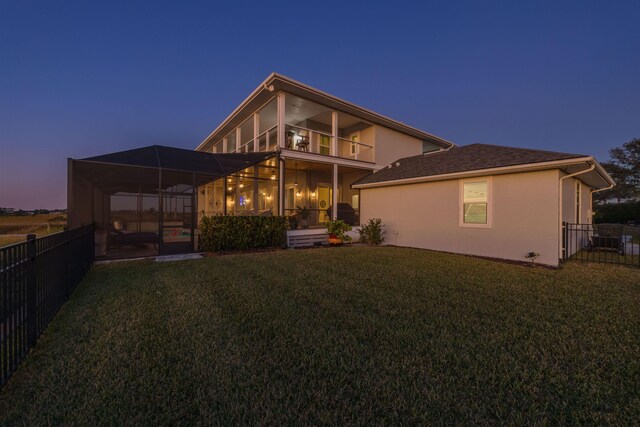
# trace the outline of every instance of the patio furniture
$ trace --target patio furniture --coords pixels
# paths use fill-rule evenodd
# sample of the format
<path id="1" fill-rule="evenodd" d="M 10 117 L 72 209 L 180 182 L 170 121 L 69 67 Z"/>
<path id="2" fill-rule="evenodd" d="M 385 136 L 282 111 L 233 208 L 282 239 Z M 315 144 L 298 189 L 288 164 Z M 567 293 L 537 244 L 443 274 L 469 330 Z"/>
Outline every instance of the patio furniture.
<path id="1" fill-rule="evenodd" d="M 150 244 L 157 248 L 159 238 L 157 233 L 151 232 L 136 232 L 126 233 L 116 229 L 112 229 L 109 234 L 109 241 L 108 243 L 109 247 L 113 247 L 120 248 L 124 246 L 140 246 Z"/>

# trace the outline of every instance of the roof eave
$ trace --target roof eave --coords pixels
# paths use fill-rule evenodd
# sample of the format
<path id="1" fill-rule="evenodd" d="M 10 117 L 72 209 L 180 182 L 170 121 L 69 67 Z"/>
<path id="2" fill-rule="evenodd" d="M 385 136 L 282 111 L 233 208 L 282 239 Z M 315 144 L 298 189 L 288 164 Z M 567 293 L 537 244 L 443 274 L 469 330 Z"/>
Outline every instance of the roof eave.
<path id="1" fill-rule="evenodd" d="M 278 73 L 272 72 L 243 102 L 236 107 L 230 115 L 226 118 L 200 143 L 196 149 L 198 151 L 202 150 L 211 140 L 215 136 L 249 104 L 254 99 L 264 91 L 275 92 L 282 91 L 287 92 L 287 86 L 292 87 L 296 87 L 304 92 L 310 93 L 329 101 L 333 102 L 360 113 L 370 116 L 380 122 L 384 127 L 384 122 L 389 127 L 417 138 L 426 140 L 435 144 L 443 148 L 449 148 L 455 146 L 454 143 L 432 134 L 428 133 L 355 104 L 342 99 L 330 94 Z"/>
<path id="2" fill-rule="evenodd" d="M 559 169 L 564 166 L 576 165 L 582 163 L 593 164 L 597 165 L 595 169 L 604 181 L 610 185 L 615 185 L 615 183 L 594 157 L 590 156 L 546 162 L 530 163 L 495 168 L 479 169 L 443 174 L 417 177 L 371 183 L 357 184 L 352 185 L 352 188 L 361 189 L 403 185 L 426 182 L 440 181 L 465 178 L 479 176 L 504 174 L 554 169 Z"/>

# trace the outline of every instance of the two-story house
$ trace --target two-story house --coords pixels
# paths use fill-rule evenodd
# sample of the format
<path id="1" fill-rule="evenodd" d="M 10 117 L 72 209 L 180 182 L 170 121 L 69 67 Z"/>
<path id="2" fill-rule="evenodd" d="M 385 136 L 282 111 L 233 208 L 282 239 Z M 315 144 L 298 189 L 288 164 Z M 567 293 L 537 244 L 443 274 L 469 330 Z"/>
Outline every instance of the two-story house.
<path id="1" fill-rule="evenodd" d="M 279 161 L 271 159 L 251 170 L 238 173 L 225 180 L 206 185 L 205 196 L 199 201 L 198 210 L 202 216 L 220 213 L 293 215 L 299 207 L 309 210 L 308 226 L 310 230 L 324 226 L 331 217 L 343 219 L 352 225 L 359 225 L 359 190 L 352 188 L 353 183 L 399 158 L 453 147 L 451 142 L 373 112 L 284 76 L 273 73 L 259 86 L 198 146 L 196 150 L 214 153 L 239 153 L 279 151 Z"/>

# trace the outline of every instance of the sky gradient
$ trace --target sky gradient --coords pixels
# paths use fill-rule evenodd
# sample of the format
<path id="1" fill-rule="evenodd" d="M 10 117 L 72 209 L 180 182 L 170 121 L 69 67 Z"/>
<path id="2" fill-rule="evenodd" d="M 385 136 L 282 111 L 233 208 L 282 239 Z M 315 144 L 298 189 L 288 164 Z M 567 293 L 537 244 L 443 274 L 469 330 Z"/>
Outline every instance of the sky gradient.
<path id="1" fill-rule="evenodd" d="M 28 209 L 66 207 L 66 158 L 80 158 L 154 144 L 194 148 L 270 73 L 275 71 L 463 146 L 475 142 L 590 154 L 602 161 L 608 159 L 608 150 L 640 135 L 640 1 L 452 2 L 260 2 L 116 1 L 94 2 L 0 0 L 0 206 Z"/>

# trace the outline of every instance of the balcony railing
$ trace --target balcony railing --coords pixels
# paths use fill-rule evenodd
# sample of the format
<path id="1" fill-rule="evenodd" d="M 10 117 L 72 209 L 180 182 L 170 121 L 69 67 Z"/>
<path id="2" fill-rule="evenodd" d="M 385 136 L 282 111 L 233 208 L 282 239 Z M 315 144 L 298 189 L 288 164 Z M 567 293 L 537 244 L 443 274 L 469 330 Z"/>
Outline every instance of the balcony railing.
<path id="1" fill-rule="evenodd" d="M 326 155 L 331 155 L 343 158 L 371 162 L 375 162 L 375 157 L 374 146 L 360 142 L 338 137 L 336 147 L 336 152 L 332 153 L 333 138 L 332 134 L 299 126 L 287 125 L 287 130 L 285 133 L 285 148 L 287 149 Z"/>

